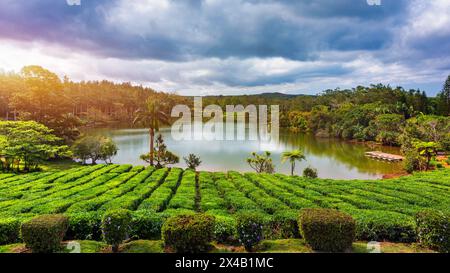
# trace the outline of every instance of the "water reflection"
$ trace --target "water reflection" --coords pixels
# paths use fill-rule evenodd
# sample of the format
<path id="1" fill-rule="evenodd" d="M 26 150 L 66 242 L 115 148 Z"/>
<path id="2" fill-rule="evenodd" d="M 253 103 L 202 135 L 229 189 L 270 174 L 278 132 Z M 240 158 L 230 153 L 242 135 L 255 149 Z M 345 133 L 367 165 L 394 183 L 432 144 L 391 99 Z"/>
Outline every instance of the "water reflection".
<path id="1" fill-rule="evenodd" d="M 280 131 L 280 139 L 278 143 L 244 140 L 215 140 L 211 141 L 201 140 L 190 140 L 176 141 L 171 137 L 170 128 L 160 130 L 170 150 L 181 157 L 186 156 L 190 153 L 198 154 L 203 162 L 199 170 L 218 171 L 236 170 L 241 171 L 251 171 L 251 168 L 247 165 L 246 160 L 250 153 L 256 151 L 271 151 L 277 172 L 289 174 L 290 168 L 288 163 L 282 164 L 280 159 L 282 152 L 300 148 L 304 150 L 307 160 L 297 164 L 296 173 L 300 175 L 305 167 L 311 166 L 317 169 L 321 178 L 348 179 L 376 179 L 387 173 L 393 173 L 399 171 L 402 166 L 398 163 L 390 163 L 369 159 L 364 156 L 365 152 L 371 150 L 381 150 L 387 152 L 398 153 L 399 149 L 388 147 L 370 147 L 366 145 L 331 139 L 324 139 L 302 134 L 296 134 L 285 131 Z M 114 163 L 142 165 L 145 163 L 139 159 L 139 155 L 149 151 L 149 141 L 148 130 L 144 129 L 96 129 L 88 132 L 90 134 L 102 134 L 112 137 L 120 149 L 117 156 L 113 159 Z M 184 162 L 180 162 L 179 167 L 185 167 Z"/>

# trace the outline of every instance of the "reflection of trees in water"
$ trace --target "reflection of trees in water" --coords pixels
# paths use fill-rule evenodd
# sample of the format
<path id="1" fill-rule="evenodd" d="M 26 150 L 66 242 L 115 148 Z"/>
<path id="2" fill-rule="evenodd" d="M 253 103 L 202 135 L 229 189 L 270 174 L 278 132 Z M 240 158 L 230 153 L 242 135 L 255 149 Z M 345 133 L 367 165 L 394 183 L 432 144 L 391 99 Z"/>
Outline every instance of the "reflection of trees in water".
<path id="1" fill-rule="evenodd" d="M 364 152 L 371 150 L 372 148 L 364 144 L 352 143 L 330 138 L 317 138 L 311 135 L 299 134 L 295 134 L 286 132 L 281 134 L 280 135 L 280 142 L 285 143 L 293 149 L 300 148 L 304 149 L 305 153 L 320 157 L 326 157 L 331 158 L 343 164 L 350 169 L 356 168 L 358 171 L 371 174 L 388 173 L 399 171 L 401 168 L 401 163 L 391 163 L 373 160 L 366 157 Z M 395 153 L 398 153 L 400 149 L 392 147 L 384 147 L 376 146 L 372 149 Z"/>

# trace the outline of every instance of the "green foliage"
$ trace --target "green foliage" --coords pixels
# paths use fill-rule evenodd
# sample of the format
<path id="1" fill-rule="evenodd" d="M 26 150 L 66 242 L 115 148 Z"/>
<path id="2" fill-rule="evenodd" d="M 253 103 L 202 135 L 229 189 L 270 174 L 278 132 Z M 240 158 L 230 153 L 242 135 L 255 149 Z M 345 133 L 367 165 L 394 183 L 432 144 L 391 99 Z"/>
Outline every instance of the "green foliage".
<path id="1" fill-rule="evenodd" d="M 72 146 L 71 149 L 73 153 L 75 158 L 81 160 L 84 165 L 87 160 L 91 160 L 91 164 L 96 164 L 97 160 L 102 160 L 107 163 L 111 163 L 111 158 L 117 154 L 118 149 L 116 145 L 111 138 L 102 136 L 87 136 L 77 140 Z"/>
<path id="2" fill-rule="evenodd" d="M 312 167 L 309 167 L 305 168 L 303 172 L 303 176 L 306 178 L 310 178 L 314 179 L 318 177 L 318 173 L 317 169 L 311 168 Z"/>
<path id="3" fill-rule="evenodd" d="M 258 173 L 273 173 L 275 168 L 271 158 L 270 159 L 271 153 L 267 151 L 261 155 L 254 152 L 250 155 L 253 156 L 249 158 L 248 157 L 247 162 L 250 166 L 253 169 Z"/>
<path id="4" fill-rule="evenodd" d="M 235 218 L 231 216 L 215 215 L 214 236 L 214 237 L 217 242 L 224 243 L 232 243 L 236 241 L 237 232 L 236 227 L 236 222 Z"/>
<path id="5" fill-rule="evenodd" d="M 188 157 L 184 157 L 184 160 L 188 168 L 191 169 L 196 170 L 196 168 L 198 168 L 202 162 L 200 159 L 200 157 L 194 154 L 189 154 Z"/>
<path id="6" fill-rule="evenodd" d="M 350 215 L 335 210 L 327 209 L 315 209 L 305 209 L 300 212 L 299 223 L 300 233 L 305 240 L 314 250 L 332 252 L 342 252 L 348 249 L 350 249 L 355 238 L 356 223 Z"/>
<path id="7" fill-rule="evenodd" d="M 98 212 L 92 211 L 94 212 L 83 212 L 73 213 L 68 215 L 69 221 L 69 225 L 67 233 L 66 238 L 74 240 L 74 239 L 79 240 L 101 240 L 101 226 L 102 218 Z"/>
<path id="8" fill-rule="evenodd" d="M 263 233 L 264 219 L 262 215 L 258 213 L 254 212 L 241 212 L 236 216 L 237 226 L 237 232 L 240 243 L 244 246 L 246 250 L 250 252 L 253 250 L 254 246 L 258 244 L 263 238 Z"/>
<path id="9" fill-rule="evenodd" d="M 21 227 L 21 236 L 27 247 L 36 253 L 51 253 L 60 250 L 62 241 L 68 228 L 69 222 L 67 217 L 62 215 L 42 215 L 23 223 Z"/>
<path id="10" fill-rule="evenodd" d="M 139 210 L 132 213 L 131 228 L 131 237 L 140 239 L 153 240 L 157 240 L 161 238 L 161 234 L 162 226 L 164 222 L 164 217 L 154 212 L 146 210 Z"/>
<path id="11" fill-rule="evenodd" d="M 21 223 L 18 219 L 12 218 L 7 218 L 5 219 L 0 219 L 0 245 L 14 244 L 15 243 L 19 242 L 20 234 L 20 229 Z"/>
<path id="12" fill-rule="evenodd" d="M 166 246 L 173 248 L 177 252 L 182 253 L 186 252 L 193 253 L 206 251 L 214 237 L 215 218 L 213 216 L 202 214 L 196 214 L 194 215 L 180 215 L 167 219 L 162 228 L 162 237 Z"/>
<path id="13" fill-rule="evenodd" d="M 274 214 L 271 218 L 269 223 L 271 231 L 271 238 L 274 239 L 300 238 L 298 223 L 298 214 L 299 214 L 297 210 L 286 210 L 284 211 L 280 211 Z"/>
<path id="14" fill-rule="evenodd" d="M 168 165 L 171 165 L 179 163 L 179 157 L 171 152 L 167 150 L 167 146 L 165 144 L 161 134 L 159 134 L 156 141 L 156 147 L 154 148 L 154 152 L 149 154 L 144 154 L 140 156 L 141 159 L 153 165 L 153 161 L 157 162 L 156 163 L 156 167 L 158 168 L 162 168 Z"/>
<path id="15" fill-rule="evenodd" d="M 294 175 L 295 165 L 296 161 L 302 162 L 300 161 L 306 160 L 306 158 L 304 154 L 301 150 L 293 150 L 295 151 L 288 152 L 284 152 L 282 155 L 282 163 L 284 163 L 289 160 L 289 161 L 291 164 L 291 173 L 292 177 Z"/>
<path id="16" fill-rule="evenodd" d="M 418 237 L 420 242 L 423 246 L 438 250 L 439 252 L 448 253 L 450 252 L 450 214 L 439 211 L 433 210 L 426 210 L 420 212 L 416 215 L 417 231 Z"/>
<path id="17" fill-rule="evenodd" d="M 34 121 L 22 122 L 18 122 L 0 121 L 0 171 L 10 171 L 14 170 L 19 171 L 23 163 L 23 171 L 30 171 L 37 170 L 40 164 L 44 161 L 51 159 L 69 156 L 68 147 L 60 144 L 61 139 L 52 134 L 54 132 L 47 127 Z"/>
<path id="18" fill-rule="evenodd" d="M 117 252 L 120 244 L 124 240 L 129 236 L 131 220 L 132 220 L 131 212 L 127 210 L 120 209 L 116 210 L 107 211 L 104 215 L 102 221 L 102 232 L 104 240 L 109 244 L 112 245 L 113 252 Z"/>
<path id="19" fill-rule="evenodd" d="M 356 237 L 358 240 L 375 241 L 406 242 L 404 243 L 413 242 L 416 240 L 416 226 L 413 217 L 399 213 L 386 211 L 368 210 L 360 210 L 356 211 L 352 211 L 351 214 L 355 219 L 357 224 L 356 229 Z"/>

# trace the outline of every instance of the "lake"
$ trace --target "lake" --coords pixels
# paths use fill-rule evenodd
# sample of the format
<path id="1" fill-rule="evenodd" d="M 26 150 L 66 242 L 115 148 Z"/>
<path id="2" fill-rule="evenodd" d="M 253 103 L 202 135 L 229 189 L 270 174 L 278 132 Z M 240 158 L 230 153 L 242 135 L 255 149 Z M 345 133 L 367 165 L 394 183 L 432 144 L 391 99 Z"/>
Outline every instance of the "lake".
<path id="1" fill-rule="evenodd" d="M 336 139 L 320 138 L 309 135 L 293 133 L 282 129 L 278 143 L 268 143 L 261 141 L 239 140 L 229 141 L 225 140 L 221 141 L 191 140 L 175 141 L 171 136 L 170 128 L 164 128 L 160 131 L 169 149 L 180 157 L 180 163 L 174 166 L 185 167 L 183 157 L 193 153 L 201 157 L 202 163 L 198 170 L 217 171 L 224 171 L 233 170 L 245 172 L 253 171 L 245 161 L 252 152 L 270 151 L 276 168 L 276 172 L 290 174 L 290 166 L 289 162 L 282 164 L 280 156 L 283 152 L 301 148 L 305 154 L 307 160 L 296 164 L 295 174 L 301 175 L 304 168 L 310 166 L 318 170 L 319 177 L 323 178 L 346 179 L 380 179 L 384 174 L 395 173 L 401 171 L 401 163 L 390 163 L 367 158 L 364 154 L 367 151 L 379 150 L 390 153 L 399 154 L 399 148 L 374 145 L 371 147 L 365 144 L 348 142 Z M 139 155 L 149 152 L 149 137 L 147 129 L 90 129 L 87 134 L 99 134 L 111 137 L 119 147 L 118 155 L 113 158 L 114 163 L 122 164 L 145 165 L 144 161 L 140 160 Z"/>

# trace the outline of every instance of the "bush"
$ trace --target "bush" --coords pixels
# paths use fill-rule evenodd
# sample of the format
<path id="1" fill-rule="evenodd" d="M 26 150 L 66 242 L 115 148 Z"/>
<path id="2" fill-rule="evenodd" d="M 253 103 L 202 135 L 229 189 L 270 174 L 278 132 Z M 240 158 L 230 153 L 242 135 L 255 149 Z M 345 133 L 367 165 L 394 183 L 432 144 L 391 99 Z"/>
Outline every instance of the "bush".
<path id="1" fill-rule="evenodd" d="M 8 218 L 6 219 L 0 219 L 0 245 L 12 244 L 15 243 L 19 242 L 20 234 L 20 226 L 21 224 L 19 220 L 12 218 Z"/>
<path id="2" fill-rule="evenodd" d="M 62 241 L 68 228 L 69 221 L 67 217 L 62 215 L 43 215 L 34 218 L 22 224 L 21 229 L 21 234 L 27 248 L 30 248 L 33 252 L 38 253 L 51 253 L 59 250 L 61 246 Z"/>
<path id="3" fill-rule="evenodd" d="M 102 220 L 100 215 L 96 212 L 81 212 L 79 213 L 75 213 L 68 215 L 69 219 L 69 227 L 67 233 L 66 238 L 72 240 L 76 239 L 81 240 L 95 240 L 97 241 L 101 239 L 101 224 Z"/>
<path id="4" fill-rule="evenodd" d="M 332 252 L 342 252 L 350 248 L 355 238 L 356 223 L 350 215 L 331 209 L 322 209 L 314 208 L 312 209 L 303 209 L 300 214 L 299 221 L 300 232 L 305 240 L 314 250 Z"/>
<path id="5" fill-rule="evenodd" d="M 307 178 L 313 178 L 313 179 L 318 177 L 318 173 L 317 169 L 311 168 L 312 167 L 309 167 L 305 168 L 303 172 L 303 176 Z"/>
<path id="6" fill-rule="evenodd" d="M 214 236 L 214 231 L 215 219 L 213 216 L 202 214 L 196 214 L 194 215 L 179 215 L 167 219 L 162 228 L 162 237 L 166 246 L 173 248 L 176 252 L 183 253 L 187 252 L 192 253 L 206 251 Z"/>
<path id="7" fill-rule="evenodd" d="M 407 243 L 416 241 L 416 226 L 413 217 L 394 212 L 370 210 L 359 210 L 352 214 L 357 222 L 356 233 L 356 237 L 358 240 L 379 241 L 386 240 L 392 242 L 403 242 Z"/>
<path id="8" fill-rule="evenodd" d="M 104 240 L 108 243 L 112 245 L 112 251 L 117 253 L 120 243 L 128 237 L 130 229 L 130 224 L 132 219 L 131 212 L 127 210 L 119 209 L 115 210 L 107 211 L 103 217 L 102 224 L 102 232 Z"/>
<path id="9" fill-rule="evenodd" d="M 440 252 L 446 253 L 450 253 L 450 214 L 439 211 L 431 210 L 427 210 L 420 212 L 416 215 L 417 231 L 419 241 L 423 246 L 432 248 Z"/>
<path id="10" fill-rule="evenodd" d="M 242 212 L 237 215 L 237 231 L 239 240 L 246 250 L 250 252 L 252 251 L 254 246 L 258 244 L 263 238 L 263 227 L 265 221 L 262 214 L 253 212 Z"/>
<path id="11" fill-rule="evenodd" d="M 224 216 L 220 215 L 215 217 L 214 236 L 217 242 L 223 243 L 227 242 L 231 243 L 235 242 L 236 238 L 237 231 L 236 230 L 236 221 L 233 217 L 229 216 Z"/>
<path id="12" fill-rule="evenodd" d="M 145 210 L 140 210 L 132 212 L 131 228 L 131 232 L 130 236 L 138 239 L 155 240 L 159 240 L 161 237 L 161 232 L 162 226 L 164 222 L 164 217 L 161 215 L 151 211 Z"/>
<path id="13" fill-rule="evenodd" d="M 296 238 L 300 238 L 298 223 L 298 211 L 294 210 L 287 210 L 285 211 L 280 211 L 274 214 L 271 219 L 269 224 L 271 231 L 271 239 L 279 239 Z"/>

